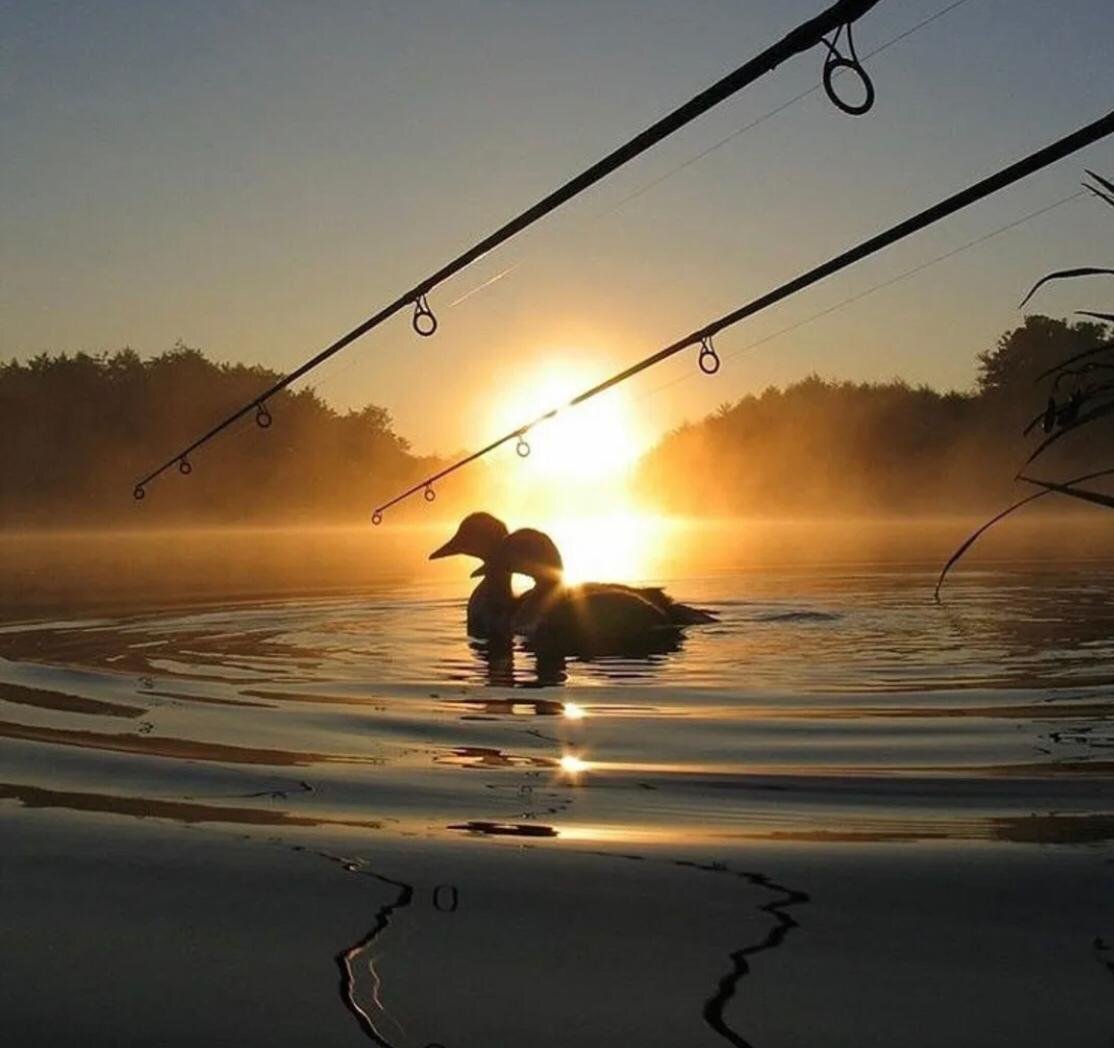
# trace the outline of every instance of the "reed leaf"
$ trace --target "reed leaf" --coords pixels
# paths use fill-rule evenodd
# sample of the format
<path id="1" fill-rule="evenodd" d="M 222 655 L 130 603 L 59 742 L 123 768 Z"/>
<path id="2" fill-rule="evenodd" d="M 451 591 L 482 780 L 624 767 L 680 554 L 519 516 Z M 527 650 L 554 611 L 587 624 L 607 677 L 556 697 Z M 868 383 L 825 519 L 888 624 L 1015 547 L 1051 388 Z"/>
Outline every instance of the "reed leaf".
<path id="1" fill-rule="evenodd" d="M 1084 188 L 1100 199 L 1114 207 L 1114 196 L 1111 196 L 1094 187 L 1084 183 Z"/>
<path id="2" fill-rule="evenodd" d="M 1042 409 L 1027 423 L 1022 432 L 1022 436 L 1027 436 L 1037 424 L 1042 422 L 1048 417 L 1053 403 L 1050 397 L 1050 406 Z"/>
<path id="3" fill-rule="evenodd" d="M 1114 183 L 1113 183 L 1089 169 L 1085 169 L 1086 173 L 1097 182 L 1105 189 L 1114 195 Z"/>
<path id="4" fill-rule="evenodd" d="M 963 542 L 953 553 L 944 566 L 938 578 L 934 591 L 934 600 L 939 603 L 941 588 L 949 572 L 975 543 L 984 534 L 1003 519 L 1032 502 L 1052 493 L 1051 489 L 1045 488 L 1021 499 L 1002 510 L 984 523 L 970 535 Z M 1071 486 L 1114 474 L 1114 468 L 1107 468 L 1102 470 L 1078 476 L 1066 481 L 1064 486 Z"/>
<path id="5" fill-rule="evenodd" d="M 934 591 L 934 600 L 939 604 L 941 588 L 949 573 L 981 536 L 1005 518 L 1032 502 L 1053 493 L 1058 493 L 1114 509 L 1114 496 L 1076 486 L 1098 478 L 1114 475 L 1114 466 L 1078 476 L 1063 483 L 1043 481 L 1018 474 L 1018 478 L 1041 489 L 1013 503 L 993 516 L 969 535 L 951 555 L 940 572 Z M 1110 363 L 1092 362 L 1074 370 L 1071 365 L 1114 349 L 1114 342 L 1109 341 L 1072 356 L 1038 374 L 1035 384 L 1056 374 L 1056 390 L 1062 378 L 1082 375 L 1092 370 L 1110 368 Z M 1050 418 L 1054 425 L 1067 409 L 1077 411 L 1080 404 L 1109 391 L 1113 386 L 1107 382 L 1081 393 L 1077 390 L 1066 405 L 1057 405 L 1055 399 L 1050 396 L 1047 406 L 1029 422 L 1024 431 L 1026 435 L 1043 419 L 1047 433 Z M 1081 427 L 1114 413 L 1114 401 L 1106 401 L 1062 425 L 1041 442 L 1028 459 L 1029 464 L 1061 438 Z M 1021 301 L 1019 308 L 1023 308 L 1044 285 L 1053 281 L 1100 275 L 1114 275 L 1114 269 L 1103 267 L 1079 267 L 1050 273 L 1037 281 Z M 1114 207 L 1114 183 L 1087 168 L 1087 174 L 1095 184 L 1083 183 L 1084 188 Z M 1114 324 L 1114 313 L 1079 310 L 1076 315 Z"/>
<path id="6" fill-rule="evenodd" d="M 1098 275 L 1114 275 L 1114 269 L 1099 267 L 1080 267 L 1055 272 L 1042 277 L 1030 290 L 1019 305 L 1019 309 L 1024 307 L 1038 290 L 1044 285 L 1052 281 Z"/>
<path id="7" fill-rule="evenodd" d="M 1054 492 L 1109 508 L 1114 508 L 1114 496 L 1076 487 L 1069 484 L 1060 484 L 1019 475 L 1019 480 L 1044 488 L 1049 492 Z"/>
<path id="8" fill-rule="evenodd" d="M 1048 436 L 1033 452 L 1026 461 L 1026 466 L 1032 462 L 1046 450 L 1065 436 L 1086 425 L 1101 418 L 1114 413 L 1114 401 L 1108 401 L 1081 415 L 1073 422 L 1063 426 L 1055 432 Z"/>
<path id="9" fill-rule="evenodd" d="M 1089 362 L 1078 368 L 1068 368 L 1059 372 L 1056 376 L 1053 386 L 1053 390 L 1058 390 L 1061 382 L 1065 379 L 1072 378 L 1080 378 L 1098 370 L 1114 370 L 1114 363 Z M 1108 388 L 1108 383 L 1097 387 L 1091 387 L 1085 390 L 1085 395 L 1089 398 L 1102 389 Z"/>
<path id="10" fill-rule="evenodd" d="M 1034 383 L 1038 383 L 1042 380 L 1080 360 L 1114 348 L 1114 340 L 1078 353 L 1047 369 L 1034 379 Z M 1102 314 L 1091 314 L 1103 319 Z"/>

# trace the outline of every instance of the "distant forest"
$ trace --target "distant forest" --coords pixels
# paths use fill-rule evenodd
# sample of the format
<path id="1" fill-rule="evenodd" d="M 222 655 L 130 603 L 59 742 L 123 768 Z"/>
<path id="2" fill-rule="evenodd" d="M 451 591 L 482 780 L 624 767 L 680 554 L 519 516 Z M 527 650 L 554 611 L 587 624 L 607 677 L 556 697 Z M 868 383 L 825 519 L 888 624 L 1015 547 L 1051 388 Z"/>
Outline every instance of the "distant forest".
<path id="1" fill-rule="evenodd" d="M 134 482 L 227 414 L 256 396 L 280 376 L 266 368 L 213 363 L 198 350 L 181 345 L 148 360 L 127 349 L 109 354 L 44 355 L 0 366 L 0 412 L 5 434 L 0 446 L 0 519 L 7 528 L 33 524 L 68 527 L 102 524 L 289 522 L 303 519 L 368 520 L 372 498 L 418 480 L 436 462 L 412 455 L 407 441 L 394 432 L 389 412 L 375 405 L 341 414 L 331 408 L 311 389 L 280 393 L 267 402 L 274 421 L 267 431 L 258 430 L 252 413 L 192 459 L 189 480 L 172 471 L 151 485 L 142 503 L 131 498 Z"/>
<path id="2" fill-rule="evenodd" d="M 94 526 L 102 524 L 289 522 L 304 520 L 366 521 L 374 500 L 415 482 L 439 464 L 414 455 L 382 406 L 337 413 L 310 388 L 278 395 L 268 402 L 275 424 L 265 432 L 228 433 L 196 457 L 188 482 L 174 474 L 153 485 L 142 504 L 131 499 L 132 482 L 228 412 L 258 395 L 278 375 L 261 367 L 213 363 L 197 350 L 181 345 L 148 360 L 127 349 L 111 354 L 46 355 L 0 365 L 0 411 L 5 435 L 0 445 L 0 522 L 5 526 Z M 979 357 L 975 390 L 944 393 L 895 380 L 887 383 L 832 382 L 818 377 L 747 396 L 669 434 L 640 462 L 638 488 L 665 510 L 694 514 L 944 513 L 988 508 L 1005 499 L 1015 472 L 1038 437 L 1023 438 L 1020 431 L 1045 402 L 1048 388 L 1033 384 L 1036 374 L 1067 357 L 1111 337 L 1105 326 L 1032 316 Z M 1060 476 L 1114 459 L 1114 423 L 1090 427 L 1081 441 L 1069 438 L 1036 464 L 1038 476 Z M 443 487 L 438 507 L 464 509 L 480 498 L 474 478 L 461 477 Z M 250 414 L 240 427 L 256 430 Z"/>
<path id="3" fill-rule="evenodd" d="M 885 383 L 833 382 L 814 376 L 782 389 L 772 387 L 721 407 L 714 414 L 669 433 L 641 462 L 641 486 L 668 510 L 711 515 L 725 513 L 905 513 L 938 514 L 984 509 L 1000 504 L 1014 490 L 1013 477 L 1043 435 L 1039 425 L 1025 438 L 1023 428 L 1045 407 L 1051 383 L 1034 381 L 1045 369 L 1112 337 L 1105 324 L 1073 323 L 1036 315 L 1000 337 L 996 346 L 978 355 L 977 385 L 969 392 L 941 392 L 925 386 L 913 387 L 898 379 Z M 1030 467 L 1036 476 L 1058 480 L 1114 461 L 1114 420 L 1104 420 L 1077 437 L 1065 439 Z"/>

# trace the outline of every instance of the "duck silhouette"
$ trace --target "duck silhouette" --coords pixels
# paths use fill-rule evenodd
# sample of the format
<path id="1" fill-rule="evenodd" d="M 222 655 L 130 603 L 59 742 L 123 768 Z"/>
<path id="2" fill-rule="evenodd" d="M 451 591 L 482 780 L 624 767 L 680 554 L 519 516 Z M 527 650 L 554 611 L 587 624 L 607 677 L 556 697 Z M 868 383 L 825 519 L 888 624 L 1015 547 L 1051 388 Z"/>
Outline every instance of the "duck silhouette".
<path id="1" fill-rule="evenodd" d="M 569 587 L 563 583 L 563 560 L 551 537 L 535 529 L 525 528 L 512 532 L 472 575 L 483 578 L 520 574 L 533 578 L 535 585 L 511 606 L 511 630 L 524 636 L 534 648 L 585 653 L 633 653 L 676 649 L 681 626 L 717 621 L 711 613 L 675 601 L 659 587 L 637 588 L 620 584 L 591 582 Z"/>
<path id="2" fill-rule="evenodd" d="M 511 588 L 511 572 L 503 570 L 482 571 L 483 578 L 470 596 L 467 607 L 467 632 L 470 637 L 481 640 L 509 637 L 516 601 Z M 430 560 L 456 555 L 477 557 L 485 568 L 497 554 L 508 534 L 508 529 L 502 521 L 487 512 L 474 512 L 463 519 L 451 539 L 429 555 Z"/>

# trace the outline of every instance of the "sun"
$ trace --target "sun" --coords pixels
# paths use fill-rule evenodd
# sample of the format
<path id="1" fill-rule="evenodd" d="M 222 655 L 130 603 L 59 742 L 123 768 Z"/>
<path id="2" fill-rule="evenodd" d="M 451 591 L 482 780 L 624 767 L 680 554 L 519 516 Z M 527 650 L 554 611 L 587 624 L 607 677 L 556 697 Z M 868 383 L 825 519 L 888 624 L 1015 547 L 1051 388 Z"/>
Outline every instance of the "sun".
<path id="1" fill-rule="evenodd" d="M 597 383 L 610 367 L 601 353 L 586 361 L 583 354 L 570 350 L 528 372 L 498 400 L 492 421 L 495 433 L 506 433 L 556 407 L 557 415 L 525 433 L 529 455 L 517 454 L 513 441 L 503 449 L 489 477 L 492 501 L 513 527 L 530 526 L 549 532 L 561 551 L 566 583 L 594 580 L 632 581 L 646 577 L 660 534 L 660 518 L 638 497 L 637 463 L 652 441 L 651 429 L 626 389 L 615 388 L 581 405 L 569 406 L 570 399 Z M 516 578 L 516 588 L 526 584 Z"/>
<path id="2" fill-rule="evenodd" d="M 508 391 L 496 406 L 496 431 L 505 432 L 554 408 L 559 408 L 556 416 L 536 426 L 523 436 L 530 450 L 523 464 L 531 476 L 563 482 L 594 481 L 618 477 L 628 472 L 645 447 L 642 427 L 637 424 L 626 390 L 616 389 L 574 407 L 567 406 L 572 398 L 599 381 L 605 369 L 596 374 L 580 363 L 564 362 L 576 354 L 562 354 L 563 361 L 544 365 L 527 376 L 520 385 Z"/>

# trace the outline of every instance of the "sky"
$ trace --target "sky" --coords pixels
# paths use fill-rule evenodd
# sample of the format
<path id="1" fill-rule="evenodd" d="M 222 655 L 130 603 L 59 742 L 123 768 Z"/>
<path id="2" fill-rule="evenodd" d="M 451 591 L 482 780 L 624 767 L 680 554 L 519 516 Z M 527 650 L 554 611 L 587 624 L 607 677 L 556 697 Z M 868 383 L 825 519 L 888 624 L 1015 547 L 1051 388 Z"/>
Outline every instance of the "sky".
<path id="1" fill-rule="evenodd" d="M 0 360 L 68 350 L 163 352 L 180 339 L 217 359 L 291 369 L 511 216 L 826 6 L 821 0 L 616 0 L 291 3 L 271 0 L 0 2 Z M 819 91 L 695 161 L 700 153 L 819 81 L 821 51 L 794 59 L 431 294 L 441 327 L 432 339 L 417 338 L 402 314 L 303 380 L 339 409 L 381 403 L 420 452 L 451 452 L 488 442 L 523 401 L 524 422 L 554 368 L 586 386 L 915 211 L 1110 110 L 1110 0 L 969 0 L 867 63 L 878 93 L 874 110 L 859 119 L 839 113 Z M 1096 200 L 1075 199 L 955 257 L 749 350 L 758 341 L 1076 192 L 1084 167 L 1114 173 L 1114 142 L 1107 141 L 718 337 L 724 369 L 707 379 L 688 353 L 638 378 L 621 394 L 644 442 L 742 395 L 809 375 L 969 387 L 977 354 L 1023 318 L 1016 304 L 1036 277 L 1061 265 L 1110 264 L 1110 216 Z M 861 55 L 949 5 L 948 0 L 885 0 L 856 27 Z M 1077 282 L 1045 291 L 1032 308 L 1057 315 L 1102 303 Z"/>

